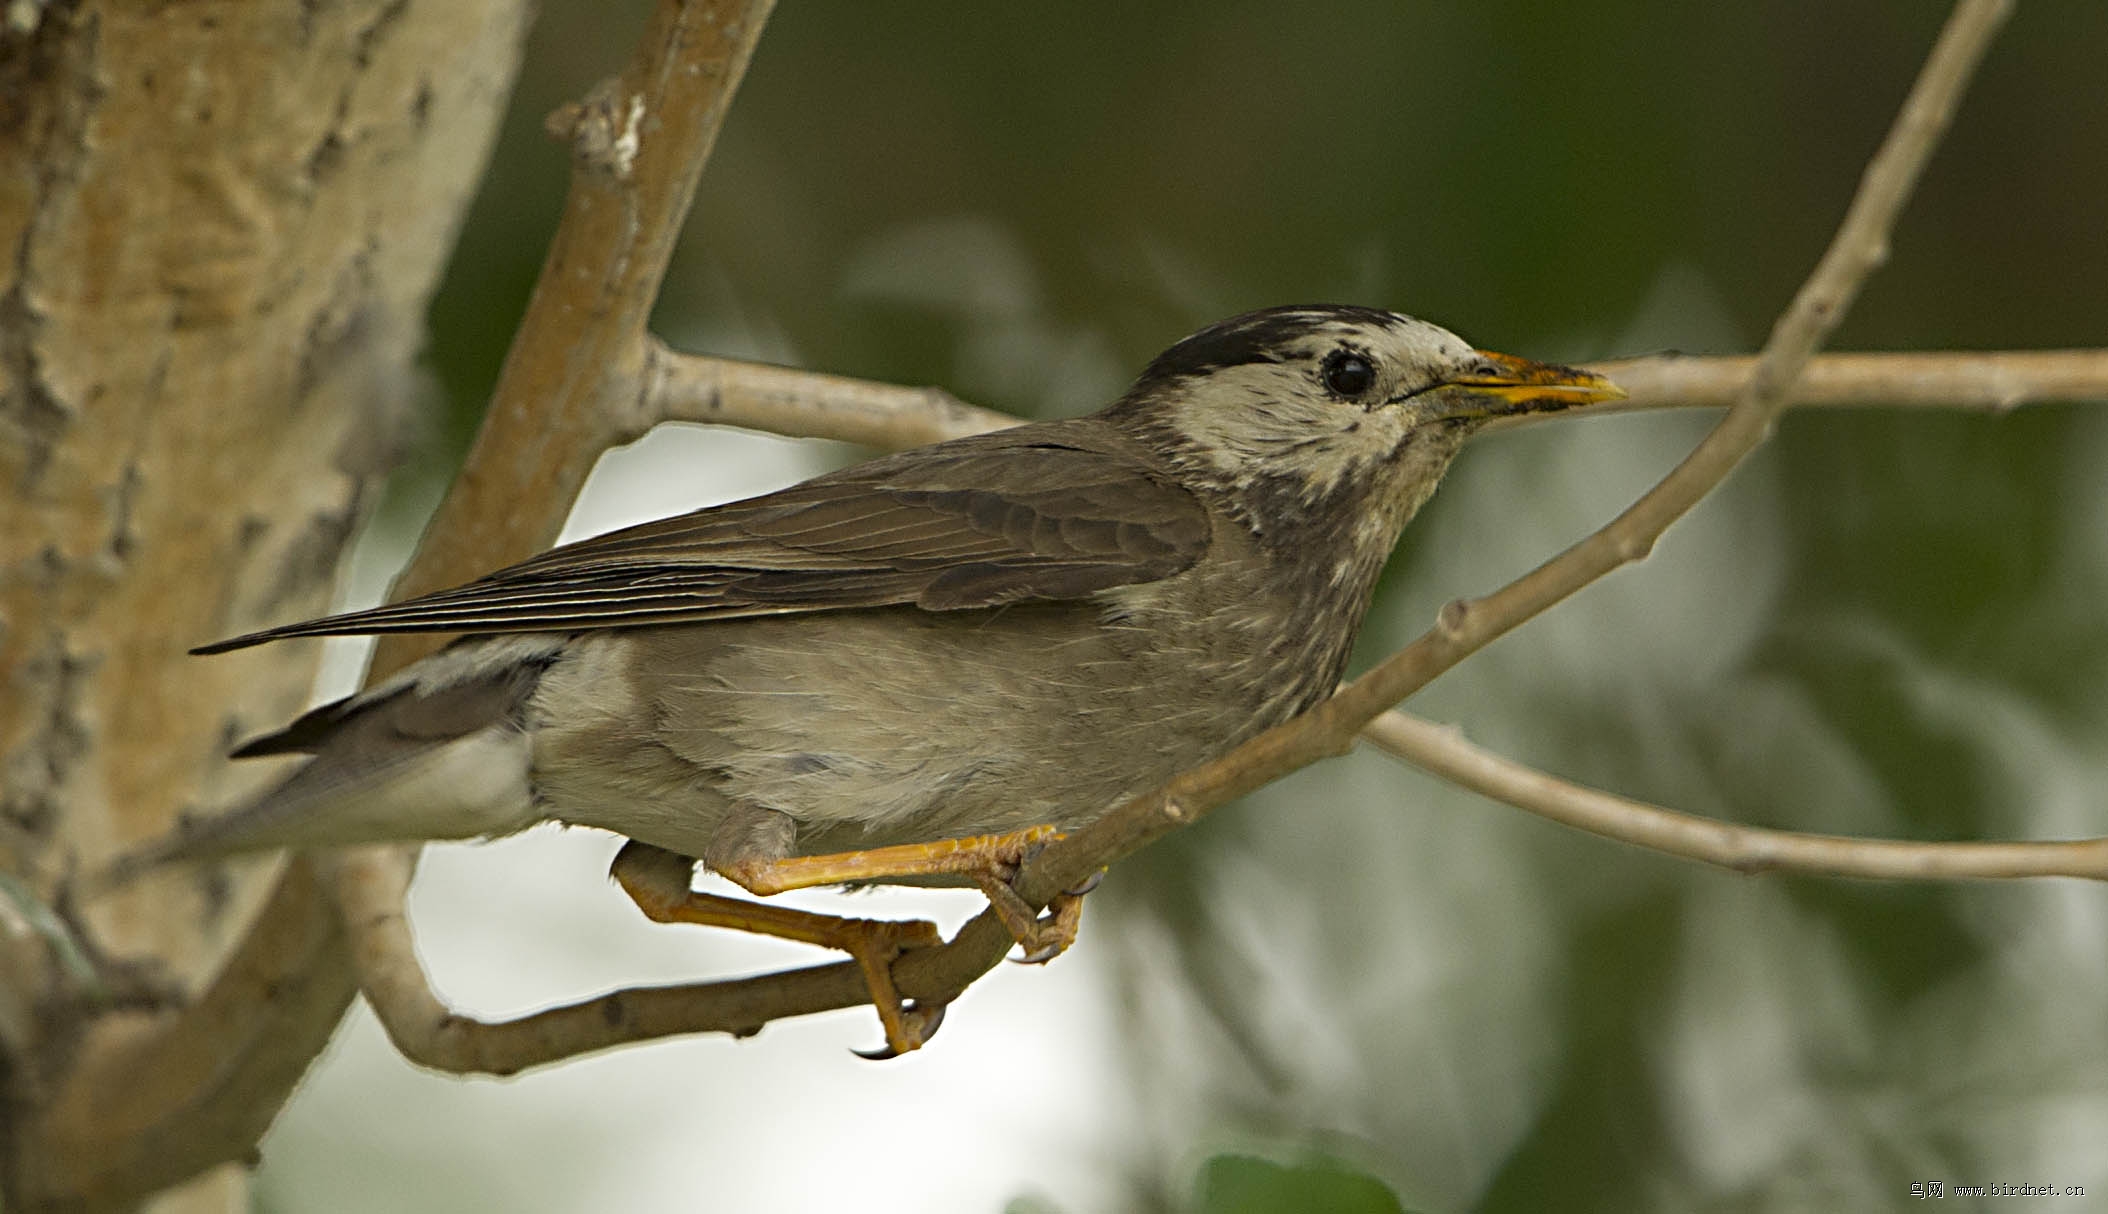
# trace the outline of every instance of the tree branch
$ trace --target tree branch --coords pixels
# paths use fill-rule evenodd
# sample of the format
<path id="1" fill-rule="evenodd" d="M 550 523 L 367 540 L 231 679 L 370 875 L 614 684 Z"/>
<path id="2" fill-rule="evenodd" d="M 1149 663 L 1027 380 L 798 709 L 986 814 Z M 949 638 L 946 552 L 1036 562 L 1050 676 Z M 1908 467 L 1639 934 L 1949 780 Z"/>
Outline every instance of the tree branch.
<path id="1" fill-rule="evenodd" d="M 675 351 L 653 338 L 636 429 L 663 422 L 722 424 L 793 437 L 834 439 L 890 451 L 1000 429 L 1022 419 L 963 401 L 937 387 L 910 388 L 771 365 Z M 2108 348 L 2053 351 L 1854 353 L 1815 356 L 1785 395 L 1786 408 L 1906 407 L 2002 413 L 2027 405 L 2064 401 L 2108 401 Z M 1660 356 L 1588 363 L 1586 368 L 1611 378 L 1630 394 L 1627 400 L 1590 404 L 1589 414 L 1730 406 L 1758 363 L 1755 356 Z M 1496 429 L 1561 418 L 1556 414 L 1528 414 L 1494 423 Z"/>
<path id="2" fill-rule="evenodd" d="M 1568 782 L 1473 745 L 1456 729 L 1393 710 L 1382 714 L 1363 729 L 1363 736 L 1384 750 L 1429 773 L 1486 796 L 1578 830 L 1674 856 L 1751 874 L 1778 871 L 1852 878 L 1888 880 L 1996 879 L 2059 876 L 2108 881 L 2108 838 L 2047 842 L 1930 842 L 1858 838 L 1755 828 L 1683 813 Z"/>
<path id="3" fill-rule="evenodd" d="M 730 425 L 798 437 L 827 438 L 888 450 L 906 448 L 1017 425 L 1019 418 L 965 403 L 938 387 L 909 388 L 758 363 L 676 352 L 653 337 L 637 422 L 639 432 L 661 422 L 678 421 Z"/>
<path id="4" fill-rule="evenodd" d="M 448 1072 L 508 1075 L 537 1065 L 662 1036 L 717 1031 L 745 1037 L 769 1022 L 802 1011 L 854 1005 L 869 1000 L 860 970 L 848 962 L 732 980 L 664 987 L 629 988 L 502 1022 L 485 1022 L 456 1014 L 437 998 L 416 959 L 414 941 L 403 910 L 411 871 L 401 864 L 344 865 L 334 886 L 366 994 L 399 1052 L 415 1063 Z"/>
<path id="5" fill-rule="evenodd" d="M 1789 408 L 1900 407 L 2005 412 L 2025 405 L 2056 401 L 2108 401 L 2108 349 L 2028 351 L 1821 354 L 1809 360 L 1784 397 Z M 1758 363 L 1754 356 L 1663 356 L 1598 362 L 1588 368 L 1612 378 L 1630 394 L 1627 400 L 1590 405 L 1591 414 L 1732 405 Z"/>

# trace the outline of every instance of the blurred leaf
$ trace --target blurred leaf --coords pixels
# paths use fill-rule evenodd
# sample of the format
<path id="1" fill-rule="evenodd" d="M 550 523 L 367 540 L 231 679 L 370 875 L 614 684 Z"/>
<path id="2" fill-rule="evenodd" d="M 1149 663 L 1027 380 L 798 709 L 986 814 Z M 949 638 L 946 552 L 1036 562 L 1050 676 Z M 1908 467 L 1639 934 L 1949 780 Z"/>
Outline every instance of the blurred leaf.
<path id="1" fill-rule="evenodd" d="M 1196 1186 L 1194 1214 L 1407 1214 L 1397 1198 L 1383 1182 L 1329 1157 L 1315 1156 L 1298 1165 L 1286 1165 L 1250 1155 L 1222 1154 L 1209 1159 L 1202 1167 Z"/>

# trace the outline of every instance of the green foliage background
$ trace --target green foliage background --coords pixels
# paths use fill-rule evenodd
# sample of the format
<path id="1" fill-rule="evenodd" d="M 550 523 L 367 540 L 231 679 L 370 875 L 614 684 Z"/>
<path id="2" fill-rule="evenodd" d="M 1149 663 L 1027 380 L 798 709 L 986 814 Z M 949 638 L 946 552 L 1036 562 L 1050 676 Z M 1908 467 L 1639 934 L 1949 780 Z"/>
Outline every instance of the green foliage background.
<path id="1" fill-rule="evenodd" d="M 1604 3 L 1001 5 L 784 0 L 713 160 L 658 323 L 676 344 L 951 390 L 1024 414 L 1075 413 L 1108 399 L 1149 355 L 1199 324 L 1251 307 L 1312 299 L 1385 305 L 1437 320 L 1488 346 L 1557 359 L 1753 349 L 1818 254 L 1946 11 L 1918 0 Z M 1135 1207 L 1181 1209 L 1194 1191 L 1194 1142 L 1324 1149 L 1382 1177 L 1412 1209 L 1543 1210 L 1888 1208 L 1916 1181 L 2050 1181 L 2108 1192 L 2106 894 L 2071 884 L 1964 888 L 1725 876 L 1568 833 L 1450 791 L 1367 754 L 1287 782 L 1117 870 L 1083 943 L 1121 957 L 1133 1091 L 1152 1134 L 1130 1154 Z M 1879 411 L 1789 417 L 1771 448 L 1656 553 L 1440 682 L 1416 706 L 1518 756 L 1603 787 L 1730 819 L 1815 830 L 1967 839 L 2107 834 L 2108 438 L 2098 406 L 2049 406 L 2002 418 Z M 1837 346 L 1859 350 L 2102 345 L 2108 332 L 2108 91 L 2099 86 L 2108 5 L 2027 4 L 1999 42 Z M 1687 448 L 1702 418 L 1583 421 L 1483 444 L 1413 530 L 1369 629 L 1370 654 L 1416 633 L 1444 598 L 1490 589 L 1607 518 Z M 502 148 L 434 315 L 431 360 L 450 403 L 403 501 L 458 459 L 559 209 L 566 163 L 538 118 L 621 62 L 642 19 L 637 4 L 548 6 Z M 1207 1209 L 1295 1209 L 1261 1197 Z"/>

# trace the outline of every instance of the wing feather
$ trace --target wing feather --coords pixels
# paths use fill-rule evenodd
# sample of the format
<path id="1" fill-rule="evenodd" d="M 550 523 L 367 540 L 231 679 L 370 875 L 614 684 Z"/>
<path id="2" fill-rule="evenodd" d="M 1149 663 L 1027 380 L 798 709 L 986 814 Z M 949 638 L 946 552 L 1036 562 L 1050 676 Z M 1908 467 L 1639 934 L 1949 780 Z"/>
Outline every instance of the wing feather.
<path id="1" fill-rule="evenodd" d="M 1197 561 L 1212 534 L 1208 513 L 1197 498 L 1123 445 L 1068 423 L 1051 423 L 942 444 L 871 461 L 767 495 L 612 532 L 555 549 L 464 585 L 393 604 L 269 629 L 202 647 L 194 652 L 215 653 L 285 637 L 366 633 L 581 630 L 911 604 L 937 611 L 1082 597 L 1101 589 L 1170 577 Z"/>

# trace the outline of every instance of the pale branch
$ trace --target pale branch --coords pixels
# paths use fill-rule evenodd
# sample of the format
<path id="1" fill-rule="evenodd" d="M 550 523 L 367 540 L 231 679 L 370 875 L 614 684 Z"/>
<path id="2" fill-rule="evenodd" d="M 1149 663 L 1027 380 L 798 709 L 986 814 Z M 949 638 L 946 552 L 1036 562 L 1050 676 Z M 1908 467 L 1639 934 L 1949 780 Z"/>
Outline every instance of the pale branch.
<path id="1" fill-rule="evenodd" d="M 668 1036 L 720 1032 L 739 1037 L 754 1035 L 771 1022 L 795 1016 L 868 1005 L 870 996 L 862 971 L 852 962 L 828 963 L 740 978 L 657 987 L 629 987 L 502 1021 L 486 1021 L 455 1013 L 436 996 L 415 957 L 414 939 L 404 911 L 410 871 L 405 866 L 365 865 L 339 871 L 334 887 L 367 995 L 395 1047 L 413 1063 L 452 1073 L 506 1075 L 609 1048 Z M 896 966 L 896 982 L 906 998 L 947 1001 L 966 985 L 912 953 Z"/>
<path id="2" fill-rule="evenodd" d="M 398 1052 L 414 1063 L 447 1072 L 501 1075 L 611 1047 L 671 1035 L 716 1031 L 744 1037 L 772 1021 L 802 1012 L 854 1005 L 868 1000 L 864 979 L 854 963 L 845 962 L 734 980 L 661 987 L 628 988 L 504 1021 L 483 1021 L 455 1013 L 436 996 L 415 957 L 414 940 L 403 909 L 411 870 L 401 865 L 363 865 L 341 869 L 334 887 L 368 997 Z"/>
<path id="3" fill-rule="evenodd" d="M 882 449 L 901 449 L 1014 426 L 1020 419 L 966 403 L 937 387 L 912 388 L 751 362 L 676 352 L 651 338 L 643 390 L 637 399 L 639 431 L 667 421 L 722 424 L 798 437 L 834 439 Z"/>
<path id="4" fill-rule="evenodd" d="M 1572 783 L 1473 745 L 1459 730 L 1394 710 L 1380 714 L 1361 734 L 1382 749 L 1435 776 L 1498 801 L 1579 830 L 1660 853 L 1746 873 L 1782 872 L 1880 880 L 1949 880 L 2063 877 L 2108 881 L 2108 838 L 2034 842 L 1952 842 L 1861 838 L 1756 828 L 1684 813 Z"/>
<path id="5" fill-rule="evenodd" d="M 636 429 L 663 421 L 721 424 L 792 437 L 834 439 L 891 451 L 1004 428 L 1023 419 L 963 401 L 939 388 L 913 388 L 753 362 L 674 351 L 653 339 Z M 1785 408 L 1897 407 L 2002 413 L 2032 404 L 2108 400 L 2108 349 L 1817 354 L 1786 393 Z M 1586 363 L 1586 369 L 1605 375 L 1629 393 L 1628 399 L 1588 405 L 1588 415 L 1730 406 L 1757 363 L 1756 356 L 1657 356 Z M 1528 414 L 1494 424 L 1500 428 L 1563 419 L 1565 414 Z"/>
<path id="6" fill-rule="evenodd" d="M 1507 588 L 1477 602 L 1453 604 L 1437 628 L 1316 709 L 1125 805 L 1026 863 L 1019 892 L 1035 904 L 1175 827 L 1317 758 L 1346 751 L 1359 728 L 1477 648 L 1613 568 L 1644 555 L 1664 529 L 1721 480 L 1767 434 L 1803 366 L 1885 252 L 1887 233 L 1991 34 L 2010 6 L 1997 0 L 1962 0 L 1867 176 L 1830 250 L 1776 328 L 1726 418 L 1682 466 L 1605 530 Z M 621 992 L 502 1025 L 483 1025 L 451 1016 L 432 996 L 415 959 L 400 909 L 405 869 L 339 873 L 339 888 L 361 956 L 368 990 L 395 1035 L 433 1064 L 510 1070 L 641 1037 L 713 1029 L 747 1032 L 773 1017 L 854 1005 L 868 998 L 852 966 L 837 964 L 729 983 Z M 628 428 L 675 416 L 721 421 L 782 416 L 799 373 L 747 371 L 743 382 L 730 363 L 675 365 L 680 356 L 652 356 Z M 800 422 L 833 435 L 891 444 L 909 436 L 941 438 L 961 427 L 992 428 L 993 416 L 932 408 L 933 397 L 854 391 L 850 408 L 807 410 Z M 947 999 L 994 965 L 1010 946 L 1009 933 L 992 913 L 983 913 L 947 944 L 902 956 L 895 971 L 903 993 L 922 999 Z M 895 413 L 918 413 L 923 420 L 902 425 Z"/>
<path id="7" fill-rule="evenodd" d="M 1788 408 L 1906 407 L 2000 412 L 2047 401 L 2108 401 L 2108 349 L 2063 350 L 1854 353 L 1819 355 L 1809 360 L 1784 397 Z M 1630 394 L 1627 400 L 1590 405 L 1589 413 L 1731 406 L 1757 364 L 1755 356 L 1660 355 L 1595 363 L 1588 368 L 1610 377 Z"/>

